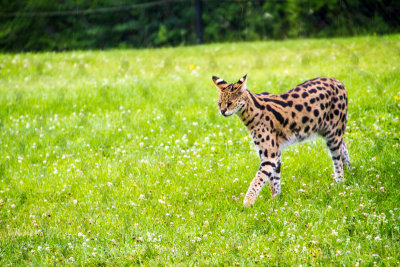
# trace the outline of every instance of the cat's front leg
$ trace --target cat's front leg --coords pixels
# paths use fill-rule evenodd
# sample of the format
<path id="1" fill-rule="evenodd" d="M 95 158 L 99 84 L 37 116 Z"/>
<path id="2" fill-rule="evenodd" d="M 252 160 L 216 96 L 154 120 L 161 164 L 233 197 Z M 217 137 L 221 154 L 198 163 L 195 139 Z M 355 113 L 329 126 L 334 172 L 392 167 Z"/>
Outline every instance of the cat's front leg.
<path id="1" fill-rule="evenodd" d="M 262 188 L 265 184 L 273 179 L 274 174 L 277 167 L 277 160 L 275 159 L 264 159 L 266 160 L 262 161 L 259 169 L 256 174 L 255 178 L 252 181 L 245 197 L 244 200 L 243 204 L 245 207 L 253 205 L 256 199 Z"/>

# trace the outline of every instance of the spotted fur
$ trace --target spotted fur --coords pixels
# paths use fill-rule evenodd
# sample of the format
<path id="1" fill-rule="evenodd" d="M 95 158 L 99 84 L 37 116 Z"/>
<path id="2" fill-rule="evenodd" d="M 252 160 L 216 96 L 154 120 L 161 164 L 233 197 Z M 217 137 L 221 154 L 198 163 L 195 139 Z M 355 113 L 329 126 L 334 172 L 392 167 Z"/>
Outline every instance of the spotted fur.
<path id="1" fill-rule="evenodd" d="M 343 163 L 350 167 L 350 158 L 343 137 L 346 128 L 348 100 L 346 90 L 342 83 L 335 79 L 319 77 L 305 82 L 286 92 L 278 95 L 267 93 L 255 94 L 249 91 L 246 86 L 247 76 L 242 77 L 237 83 L 231 84 L 213 75 L 213 81 L 219 92 L 218 102 L 220 113 L 225 116 L 236 114 L 243 122 L 253 140 L 261 161 L 259 169 L 250 185 L 244 200 L 244 206 L 253 205 L 263 186 L 269 181 L 272 196 L 280 195 L 281 152 L 283 148 L 296 142 L 302 141 L 316 135 L 322 136 L 325 140 L 331 155 L 336 182 L 343 181 Z"/>

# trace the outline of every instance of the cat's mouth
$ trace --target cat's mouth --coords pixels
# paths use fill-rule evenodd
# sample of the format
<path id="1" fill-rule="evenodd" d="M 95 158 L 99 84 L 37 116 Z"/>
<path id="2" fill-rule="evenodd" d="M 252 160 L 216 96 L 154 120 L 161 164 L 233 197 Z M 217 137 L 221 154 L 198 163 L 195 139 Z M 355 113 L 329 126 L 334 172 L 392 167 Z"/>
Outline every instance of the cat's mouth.
<path id="1" fill-rule="evenodd" d="M 228 117 L 232 115 L 234 113 L 230 113 L 228 114 L 224 112 L 225 113 L 221 112 L 221 115 L 225 116 L 223 117 Z"/>

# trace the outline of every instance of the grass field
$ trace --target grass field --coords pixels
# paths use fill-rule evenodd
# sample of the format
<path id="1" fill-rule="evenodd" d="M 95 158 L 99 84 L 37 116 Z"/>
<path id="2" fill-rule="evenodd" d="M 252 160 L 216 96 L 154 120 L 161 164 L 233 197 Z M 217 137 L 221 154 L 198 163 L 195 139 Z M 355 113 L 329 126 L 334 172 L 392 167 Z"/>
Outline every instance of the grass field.
<path id="1" fill-rule="evenodd" d="M 151 50 L 123 50 L 28 54 L 1 54 L 0 60 L 0 265 L 86 264 L 99 265 L 144 264 L 211 265 L 300 265 L 400 265 L 400 35 L 376 37 L 222 44 Z M 350 99 L 348 129 L 345 137 L 354 169 L 345 173 L 346 183 L 337 185 L 331 176 L 332 164 L 323 142 L 317 139 L 289 147 L 282 153 L 282 196 L 272 200 L 268 186 L 264 188 L 254 206 L 247 208 L 242 207 L 243 197 L 260 163 L 246 130 L 237 117 L 224 118 L 218 114 L 217 91 L 210 78 L 214 74 L 232 83 L 248 73 L 247 87 L 254 92 L 281 93 L 308 79 L 318 76 L 336 77 L 346 85 Z"/>

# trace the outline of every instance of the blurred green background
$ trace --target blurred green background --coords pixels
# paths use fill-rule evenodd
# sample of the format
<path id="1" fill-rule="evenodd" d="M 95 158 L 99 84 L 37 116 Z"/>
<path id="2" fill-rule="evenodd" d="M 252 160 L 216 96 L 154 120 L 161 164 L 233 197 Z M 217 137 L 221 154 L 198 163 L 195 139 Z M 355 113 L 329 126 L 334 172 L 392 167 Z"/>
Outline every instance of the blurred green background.
<path id="1" fill-rule="evenodd" d="M 104 0 L 100 1 L 78 0 L 65 0 L 61 1 L 45 0 L 26 1 L 22 0 L 1 0 L 0 5 L 0 51 L 9 51 L 18 52 L 25 51 L 93 49 L 122 48 L 132 48 L 189 45 L 199 43 L 265 40 L 268 39 L 341 37 L 367 34 L 378 35 L 399 32 L 400 1 L 385 0 L 381 1 L 335 0 L 275 0 L 271 1 L 245 0 L 167 0 L 156 1 L 134 0 Z M 201 19 L 196 21 L 198 15 Z"/>

